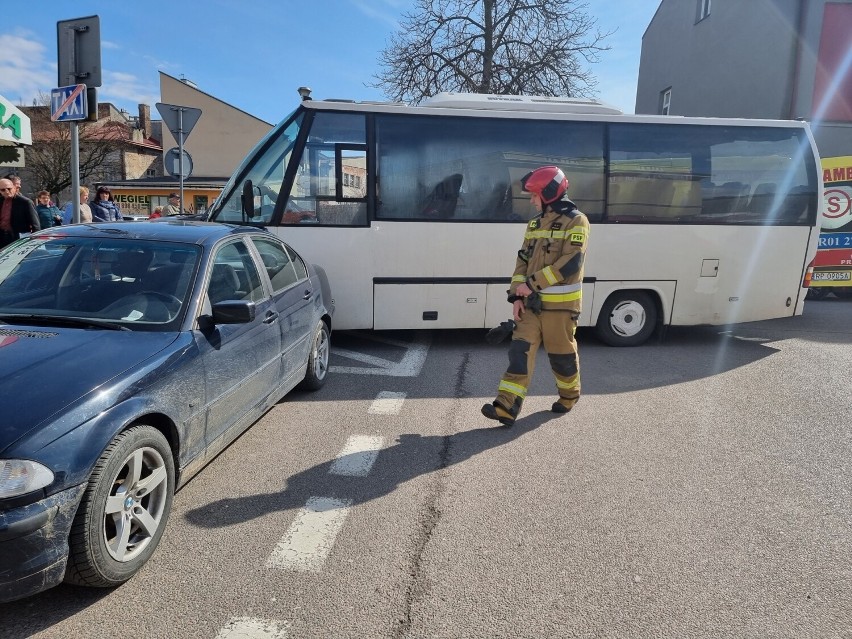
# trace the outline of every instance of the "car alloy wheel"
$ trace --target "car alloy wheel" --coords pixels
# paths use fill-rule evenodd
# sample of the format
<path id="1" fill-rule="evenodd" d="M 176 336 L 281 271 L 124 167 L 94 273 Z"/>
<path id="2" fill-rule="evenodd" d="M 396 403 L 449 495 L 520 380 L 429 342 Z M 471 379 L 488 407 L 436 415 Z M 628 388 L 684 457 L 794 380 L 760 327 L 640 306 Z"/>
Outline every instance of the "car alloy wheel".
<path id="1" fill-rule="evenodd" d="M 171 450 L 164 436 L 153 427 L 140 425 L 131 428 L 118 435 L 104 452 L 95 467 L 74 522 L 69 541 L 70 552 L 65 581 L 82 585 L 109 587 L 117 585 L 132 577 L 152 555 L 163 533 L 171 507 L 175 483 L 174 463 Z"/>
<path id="2" fill-rule="evenodd" d="M 322 387 L 325 382 L 327 376 L 330 353 L 330 333 L 327 325 L 321 319 L 318 324 L 308 359 L 306 373 L 305 377 L 300 385 L 302 389 L 312 390 L 316 390 Z"/>

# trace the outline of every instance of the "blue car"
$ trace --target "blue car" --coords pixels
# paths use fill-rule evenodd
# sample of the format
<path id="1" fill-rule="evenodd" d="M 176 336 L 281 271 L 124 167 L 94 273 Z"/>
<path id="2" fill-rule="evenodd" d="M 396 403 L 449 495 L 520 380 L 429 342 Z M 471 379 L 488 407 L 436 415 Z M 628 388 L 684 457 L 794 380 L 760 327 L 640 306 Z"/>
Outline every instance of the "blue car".
<path id="1" fill-rule="evenodd" d="M 295 386 L 317 390 L 326 381 L 333 303 L 323 270 L 304 261 L 293 249 L 265 230 L 202 222 L 171 221 L 151 224 L 97 224 L 56 227 L 26 237 L 0 251 L 0 385 L 4 398 L 0 429 L 0 602 L 17 600 L 64 582 L 110 588 L 130 579 L 154 553 L 166 525 L 175 491 Z"/>

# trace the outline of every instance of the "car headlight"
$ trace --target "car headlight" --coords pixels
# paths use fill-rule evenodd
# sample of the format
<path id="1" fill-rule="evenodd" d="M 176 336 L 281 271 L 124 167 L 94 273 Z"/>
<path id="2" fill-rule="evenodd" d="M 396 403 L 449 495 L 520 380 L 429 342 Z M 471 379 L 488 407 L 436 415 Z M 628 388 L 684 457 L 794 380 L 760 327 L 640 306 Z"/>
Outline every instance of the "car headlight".
<path id="1" fill-rule="evenodd" d="M 51 484 L 55 478 L 53 472 L 39 463 L 27 460 L 6 460 L 0 459 L 0 499 L 23 495 L 45 487 Z"/>

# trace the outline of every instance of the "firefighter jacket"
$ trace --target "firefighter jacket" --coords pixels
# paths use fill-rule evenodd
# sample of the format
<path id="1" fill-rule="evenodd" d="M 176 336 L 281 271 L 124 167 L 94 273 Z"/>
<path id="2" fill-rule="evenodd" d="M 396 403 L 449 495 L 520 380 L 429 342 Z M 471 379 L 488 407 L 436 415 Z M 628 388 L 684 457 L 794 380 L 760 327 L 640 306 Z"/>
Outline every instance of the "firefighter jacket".
<path id="1" fill-rule="evenodd" d="M 518 285 L 526 281 L 531 290 L 539 293 L 543 310 L 567 310 L 579 314 L 581 307 L 584 257 L 590 229 L 587 217 L 570 200 L 564 199 L 552 203 L 546 207 L 543 213 L 530 220 L 526 228 L 523 246 L 519 252 L 509 291 L 509 300 L 514 301 Z"/>

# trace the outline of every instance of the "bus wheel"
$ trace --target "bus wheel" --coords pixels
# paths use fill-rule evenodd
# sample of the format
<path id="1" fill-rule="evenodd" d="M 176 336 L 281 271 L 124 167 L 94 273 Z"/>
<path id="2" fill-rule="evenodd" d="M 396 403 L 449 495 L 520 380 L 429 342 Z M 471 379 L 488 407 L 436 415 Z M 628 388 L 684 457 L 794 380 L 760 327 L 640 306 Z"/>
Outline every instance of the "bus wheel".
<path id="1" fill-rule="evenodd" d="M 806 296 L 806 300 L 822 300 L 826 298 L 831 291 L 831 287 L 812 287 L 814 288 L 809 288 Z"/>
<path id="2" fill-rule="evenodd" d="M 646 341 L 654 331 L 657 321 L 657 309 L 650 295 L 646 292 L 635 290 L 625 290 L 616 292 L 609 296 L 602 309 L 595 329 L 598 337 L 605 343 L 612 346 L 636 346 Z"/>

